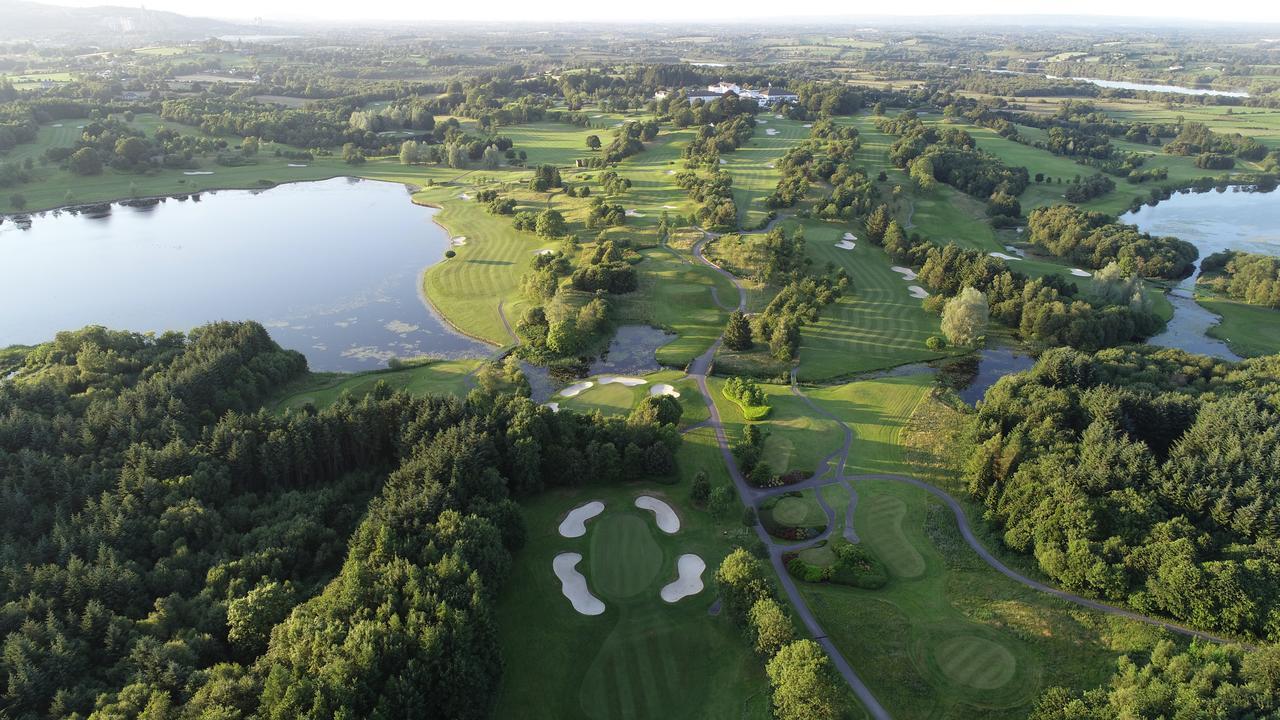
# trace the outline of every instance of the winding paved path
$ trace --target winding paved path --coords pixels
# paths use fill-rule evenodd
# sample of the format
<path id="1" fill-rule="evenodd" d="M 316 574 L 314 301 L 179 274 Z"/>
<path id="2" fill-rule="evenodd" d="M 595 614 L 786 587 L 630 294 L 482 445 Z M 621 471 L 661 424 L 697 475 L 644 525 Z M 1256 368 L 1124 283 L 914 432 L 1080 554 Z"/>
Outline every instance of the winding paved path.
<path id="1" fill-rule="evenodd" d="M 818 503 L 828 518 L 827 529 L 818 536 L 802 543 L 780 545 L 758 522 L 755 526 L 757 535 L 768 549 L 772 565 L 781 585 L 805 627 L 828 654 L 837 670 L 857 696 L 874 720 L 890 720 L 891 716 L 858 675 L 841 652 L 830 640 L 808 606 L 783 562 L 783 555 L 828 539 L 834 529 L 837 514 L 822 497 L 821 488 L 833 484 L 842 484 L 851 496 L 845 511 L 844 537 L 853 543 L 859 540 L 852 523 L 858 496 L 852 482 L 862 479 L 890 480 L 916 486 L 932 494 L 951 508 L 963 539 L 985 563 L 1006 577 L 1027 587 L 1093 610 L 1152 625 L 1193 638 L 1222 644 L 1235 642 L 1229 639 L 1113 606 L 1058 589 L 1032 579 L 1008 567 L 988 551 L 974 534 L 964 509 L 956 499 L 941 489 L 913 477 L 887 474 L 844 475 L 844 468 L 852 445 L 853 431 L 839 418 L 815 403 L 800 391 L 793 369 L 791 391 L 816 413 L 832 420 L 843 430 L 844 438 L 841 447 L 821 461 L 813 476 L 801 482 L 777 488 L 757 488 L 747 483 L 731 453 L 720 415 L 707 385 L 707 378 L 721 343 L 722 337 L 689 365 L 688 375 L 694 379 L 709 411 L 710 418 L 695 427 L 712 427 L 731 478 L 743 502 L 752 508 L 773 495 L 814 488 Z M 739 292 L 738 310 L 746 310 L 746 291 L 735 276 L 706 258 L 703 252 L 706 242 L 720 235 L 704 230 L 704 236 L 692 246 L 694 257 L 728 279 Z M 764 232 L 782 217 L 768 224 Z"/>

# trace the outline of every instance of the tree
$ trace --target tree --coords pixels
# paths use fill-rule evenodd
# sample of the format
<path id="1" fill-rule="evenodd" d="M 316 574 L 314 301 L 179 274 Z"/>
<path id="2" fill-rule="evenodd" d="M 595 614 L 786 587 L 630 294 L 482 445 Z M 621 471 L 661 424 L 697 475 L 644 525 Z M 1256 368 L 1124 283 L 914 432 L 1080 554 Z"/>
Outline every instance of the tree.
<path id="1" fill-rule="evenodd" d="M 682 415 L 683 408 L 679 401 L 669 395 L 658 395 L 656 396 L 647 396 L 638 404 L 629 417 L 632 424 L 645 425 L 677 425 Z"/>
<path id="2" fill-rule="evenodd" d="M 715 574 L 715 578 L 727 616 L 740 625 L 745 623 L 748 613 L 758 600 L 772 595 L 772 590 L 760 561 L 743 548 L 736 548 L 721 563 Z"/>
<path id="3" fill-rule="evenodd" d="M 953 345 L 972 347 L 979 343 L 986 331 L 989 317 L 989 310 L 987 298 L 983 293 L 971 287 L 966 287 L 955 297 L 948 301 L 943 311 L 942 322 L 942 329 L 948 341 Z"/>
<path id="4" fill-rule="evenodd" d="M 546 345 L 549 351 L 557 355 L 564 356 L 571 355 L 579 349 L 582 339 L 572 315 L 569 319 L 550 323 L 546 338 Z"/>
<path id="5" fill-rule="evenodd" d="M 295 603 L 293 586 L 287 582 L 282 584 L 274 581 L 259 585 L 244 596 L 231 601 L 227 606 L 228 640 L 247 658 L 255 657 L 266 650 L 272 628 L 283 620 Z"/>
<path id="6" fill-rule="evenodd" d="M 916 184 L 920 191 L 925 192 L 932 190 L 936 183 L 933 164 L 929 157 L 922 156 L 917 158 L 910 163 L 910 177 Z"/>
<path id="7" fill-rule="evenodd" d="M 80 175 L 92 175 L 101 174 L 103 167 L 103 163 L 97 151 L 92 148 L 86 147 L 76 151 L 68 159 L 68 165 L 70 170 L 74 173 Z"/>
<path id="8" fill-rule="evenodd" d="M 147 156 L 149 149 L 145 141 L 137 137 L 120 138 L 116 143 L 114 149 L 116 155 L 122 158 L 130 165 L 135 165 L 143 161 Z"/>
<path id="9" fill-rule="evenodd" d="M 759 600 L 752 606 L 748 614 L 748 626 L 756 652 L 763 657 L 771 658 L 784 646 L 795 640 L 794 626 L 781 605 L 774 598 L 766 597 Z"/>
<path id="10" fill-rule="evenodd" d="M 494 145 L 490 145 L 485 148 L 482 157 L 482 163 L 485 168 L 490 170 L 498 168 L 501 163 L 501 152 Z"/>
<path id="11" fill-rule="evenodd" d="M 736 309 L 730 316 L 724 335 L 724 343 L 727 348 L 737 351 L 743 351 L 751 349 L 753 345 L 750 325 L 744 313 Z"/>
<path id="12" fill-rule="evenodd" d="M 415 164 L 421 161 L 418 143 L 412 140 L 405 140 L 401 145 L 399 155 L 399 160 L 402 165 L 410 165 Z"/>
<path id="13" fill-rule="evenodd" d="M 258 137 L 254 136 L 247 136 L 242 140 L 241 149 L 243 154 L 247 156 L 254 156 L 258 154 L 260 147 L 260 141 Z"/>
<path id="14" fill-rule="evenodd" d="M 356 165 L 363 164 L 366 160 L 363 151 L 353 143 L 349 142 L 343 145 L 342 152 L 342 158 L 347 164 Z"/>
<path id="15" fill-rule="evenodd" d="M 586 141 L 586 145 L 589 150 L 595 151 L 599 150 L 602 144 L 600 139 L 596 134 L 587 135 Z"/>
<path id="16" fill-rule="evenodd" d="M 535 227 L 537 234 L 541 236 L 551 238 L 563 236 L 567 231 L 567 225 L 562 214 L 558 211 L 554 209 L 547 209 L 538 214 Z"/>
<path id="17" fill-rule="evenodd" d="M 834 720 L 839 717 L 836 701 L 839 694 L 830 661 L 819 644 L 811 640 L 805 639 L 792 642 L 780 648 L 765 668 L 771 684 L 775 719 L 780 720 Z"/>
<path id="18" fill-rule="evenodd" d="M 705 471 L 699 470 L 695 475 L 690 486 L 690 498 L 693 504 L 698 507 L 703 507 L 707 502 L 710 495 L 711 489 L 708 477 Z"/>

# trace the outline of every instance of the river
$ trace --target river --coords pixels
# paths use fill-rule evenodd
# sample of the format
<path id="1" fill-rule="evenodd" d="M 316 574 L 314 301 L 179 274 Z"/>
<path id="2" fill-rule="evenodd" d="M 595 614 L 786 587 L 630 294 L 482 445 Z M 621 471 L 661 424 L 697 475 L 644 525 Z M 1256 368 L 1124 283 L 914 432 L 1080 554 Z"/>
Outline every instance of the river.
<path id="1" fill-rule="evenodd" d="M 291 184 L 261 191 L 221 191 L 133 206 L 119 203 L 89 211 L 40 213 L 25 223 L 7 217 L 0 225 L 0 307 L 5 308 L 0 328 L 0 347 L 49 341 L 56 332 L 92 324 L 137 331 L 184 331 L 214 320 L 258 320 L 279 344 L 306 354 L 312 370 L 355 371 L 383 368 L 390 358 L 429 355 L 444 357 L 482 357 L 489 347 L 450 330 L 426 303 L 421 292 L 423 270 L 442 259 L 451 239 L 432 219 L 436 210 L 412 204 L 405 185 L 343 178 L 319 182 Z"/>

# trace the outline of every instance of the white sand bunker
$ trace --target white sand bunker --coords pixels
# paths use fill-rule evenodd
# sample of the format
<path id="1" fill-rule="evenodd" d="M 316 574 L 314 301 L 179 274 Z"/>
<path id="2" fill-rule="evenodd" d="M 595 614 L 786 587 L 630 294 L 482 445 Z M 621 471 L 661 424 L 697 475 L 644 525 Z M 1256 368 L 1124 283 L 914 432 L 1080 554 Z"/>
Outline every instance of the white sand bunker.
<path id="1" fill-rule="evenodd" d="M 1091 273 L 1082 269 L 1076 268 L 1072 268 L 1070 272 L 1073 275 L 1079 277 L 1091 277 Z"/>
<path id="2" fill-rule="evenodd" d="M 555 252 L 551 249 L 544 248 L 533 251 L 533 254 L 538 255 L 550 255 Z"/>
<path id="3" fill-rule="evenodd" d="M 813 124 L 804 124 L 803 127 L 808 128 L 812 128 L 813 126 Z"/>
<path id="4" fill-rule="evenodd" d="M 460 193 L 457 197 L 460 199 L 465 200 L 471 200 L 472 198 L 468 193 L 464 192 Z"/>
<path id="5" fill-rule="evenodd" d="M 293 168 L 304 168 L 309 166 L 306 164 L 296 163 L 289 163 L 286 167 Z"/>
<path id="6" fill-rule="evenodd" d="M 595 500 L 586 503 L 570 511 L 559 526 L 559 532 L 561 536 L 568 538 L 582 537 L 586 532 L 586 522 L 602 513 L 605 506 L 602 501 Z"/>
<path id="7" fill-rule="evenodd" d="M 184 171 L 183 175 L 194 176 L 208 175 L 212 175 L 215 173 L 212 171 Z"/>
<path id="8" fill-rule="evenodd" d="M 648 495 L 642 495 L 635 500 L 635 506 L 639 508 L 652 511 L 655 515 L 657 525 L 665 534 L 673 534 L 679 530 L 680 522 L 678 517 L 670 506 L 663 501 Z"/>
<path id="9" fill-rule="evenodd" d="M 767 123 L 767 121 L 765 120 L 756 120 L 757 124 L 762 125 L 768 124 Z"/>
<path id="10" fill-rule="evenodd" d="M 993 257 L 1008 261 L 1016 260 L 1020 260 L 1021 258 L 1001 252 L 989 252 L 988 255 Z"/>
<path id="11" fill-rule="evenodd" d="M 915 280 L 917 277 L 917 273 L 909 268 L 901 266 L 891 266 L 890 269 L 902 275 L 904 280 L 909 281 Z"/>
<path id="12" fill-rule="evenodd" d="M 703 587 L 702 575 L 706 567 L 705 563 L 699 556 L 692 554 L 684 554 L 678 557 L 677 565 L 678 575 L 676 580 L 668 584 L 661 589 L 660 594 L 663 600 L 669 603 L 674 603 L 686 597 L 694 595 L 702 591 Z"/>
<path id="13" fill-rule="evenodd" d="M 576 568 L 577 564 L 582 561 L 582 554 L 569 552 L 557 555 L 553 560 L 553 570 L 562 583 L 562 592 L 570 601 L 576 611 L 584 615 L 593 616 L 602 614 L 605 609 L 604 603 L 593 595 L 588 588 L 586 579 Z"/>
<path id="14" fill-rule="evenodd" d="M 669 396 L 675 398 L 680 398 L 680 393 L 672 385 L 664 383 L 658 383 L 649 388 L 649 396 Z"/>
<path id="15" fill-rule="evenodd" d="M 854 234 L 850 232 L 846 232 L 843 236 L 844 240 L 856 241 L 858 239 Z"/>
<path id="16" fill-rule="evenodd" d="M 604 115 L 602 114 L 598 114 L 590 116 L 593 119 L 598 119 L 604 117 Z"/>
<path id="17" fill-rule="evenodd" d="M 777 130 L 773 128 L 769 128 L 767 129 L 766 130 L 766 135 L 770 136 L 774 136 L 778 134 L 778 130 Z"/>
<path id="18" fill-rule="evenodd" d="M 628 209 L 623 213 L 629 217 L 644 217 L 644 215 L 634 209 Z"/>
<path id="19" fill-rule="evenodd" d="M 451 239 L 451 244 L 457 246 L 467 245 L 467 239 L 464 235 Z"/>
<path id="20" fill-rule="evenodd" d="M 835 247 L 846 250 L 852 250 L 856 248 L 856 244 L 846 239 L 835 243 Z"/>
<path id="21" fill-rule="evenodd" d="M 780 114 L 776 114 L 775 117 L 775 118 L 780 120 L 784 119 L 784 116 Z"/>
<path id="22" fill-rule="evenodd" d="M 723 159 L 719 159 L 719 164 L 723 165 L 727 164 L 727 161 Z"/>
<path id="23" fill-rule="evenodd" d="M 554 412 L 559 412 L 560 408 L 559 402 L 550 401 L 542 404 L 542 406 L 547 408 Z"/>
<path id="24" fill-rule="evenodd" d="M 666 173 L 668 175 L 672 175 L 676 174 L 676 171 L 672 170 L 667 170 Z"/>
<path id="25" fill-rule="evenodd" d="M 594 382 L 590 381 L 582 381 L 569 386 L 560 391 L 559 395 L 563 397 L 574 397 L 580 394 L 586 390 L 594 386 Z"/>
<path id="26" fill-rule="evenodd" d="M 667 205 L 663 205 L 663 208 L 669 210 L 673 210 L 678 209 L 677 206 Z"/>
<path id="27" fill-rule="evenodd" d="M 648 382 L 642 378 L 622 376 L 613 376 L 600 376 L 598 379 L 599 384 L 603 385 L 612 384 L 621 384 L 628 387 L 633 387 L 645 384 Z"/>
<path id="28" fill-rule="evenodd" d="M 929 293 L 925 289 L 918 285 L 912 285 L 907 288 L 912 297 L 922 299 L 929 297 Z"/>
<path id="29" fill-rule="evenodd" d="M 58 128 L 63 127 L 63 124 L 61 123 L 55 123 L 50 127 Z"/>

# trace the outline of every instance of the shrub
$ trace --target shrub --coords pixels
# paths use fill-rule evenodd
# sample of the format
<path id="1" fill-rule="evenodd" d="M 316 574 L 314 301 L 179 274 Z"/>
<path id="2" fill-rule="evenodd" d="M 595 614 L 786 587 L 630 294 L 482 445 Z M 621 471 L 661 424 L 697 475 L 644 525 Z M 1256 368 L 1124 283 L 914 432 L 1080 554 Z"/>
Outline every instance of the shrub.
<path id="1" fill-rule="evenodd" d="M 940 350 L 946 347 L 946 340 L 940 336 L 935 335 L 929 337 L 926 341 L 926 347 L 931 350 Z"/>

